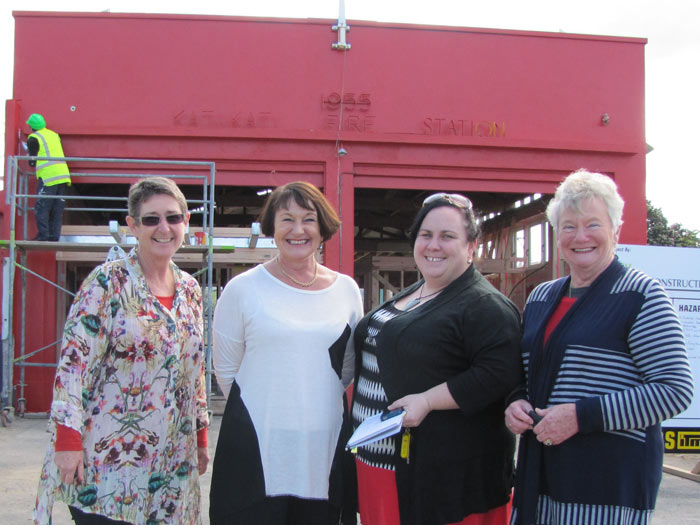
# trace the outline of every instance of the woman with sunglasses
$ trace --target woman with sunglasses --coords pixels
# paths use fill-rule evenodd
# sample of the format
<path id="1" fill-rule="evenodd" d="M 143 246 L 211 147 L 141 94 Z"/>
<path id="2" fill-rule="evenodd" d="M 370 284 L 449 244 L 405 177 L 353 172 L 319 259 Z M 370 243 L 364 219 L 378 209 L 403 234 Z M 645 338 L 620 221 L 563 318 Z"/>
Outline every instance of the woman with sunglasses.
<path id="1" fill-rule="evenodd" d="M 76 524 L 201 524 L 199 478 L 208 465 L 205 363 L 203 352 L 201 290 L 196 280 L 173 264 L 172 258 L 181 245 L 189 219 L 185 197 L 174 182 L 161 176 L 140 180 L 130 187 L 127 224 L 139 243 L 126 258 L 101 264 L 86 278 L 71 307 L 64 329 L 61 358 L 57 369 L 50 420 L 53 432 L 41 476 L 34 523 L 49 524 L 54 499 L 66 502 Z"/>
<path id="2" fill-rule="evenodd" d="M 357 449 L 356 460 L 361 521 L 363 525 L 444 525 L 448 524 L 497 525 L 507 524 L 515 441 L 504 425 L 502 415 L 506 396 L 520 380 L 519 355 L 520 322 L 518 309 L 488 283 L 472 264 L 479 229 L 469 200 L 462 195 L 438 193 L 426 198 L 409 231 L 415 262 L 423 278 L 364 317 L 358 324 L 354 336 L 357 353 L 355 387 L 352 415 L 355 425 L 384 410 L 404 410 L 402 433 Z"/>

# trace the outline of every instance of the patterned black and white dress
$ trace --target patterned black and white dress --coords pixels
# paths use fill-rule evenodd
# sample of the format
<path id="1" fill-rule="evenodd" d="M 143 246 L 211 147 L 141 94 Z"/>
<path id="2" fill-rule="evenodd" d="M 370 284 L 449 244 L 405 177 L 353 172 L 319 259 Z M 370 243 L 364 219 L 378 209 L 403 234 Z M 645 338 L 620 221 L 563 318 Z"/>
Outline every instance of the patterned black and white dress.
<path id="1" fill-rule="evenodd" d="M 218 382 L 227 397 L 213 468 L 210 513 L 212 523 L 230 523 L 230 516 L 251 505 L 270 497 L 294 497 L 309 501 L 330 501 L 338 498 L 337 489 L 332 482 L 332 466 L 338 463 L 344 444 L 341 433 L 344 416 L 344 390 L 353 379 L 354 361 L 352 330 L 363 313 L 359 288 L 352 278 L 339 274 L 333 284 L 323 290 L 302 290 L 284 284 L 260 265 L 230 280 L 217 304 L 213 326 L 214 338 L 214 364 Z"/>

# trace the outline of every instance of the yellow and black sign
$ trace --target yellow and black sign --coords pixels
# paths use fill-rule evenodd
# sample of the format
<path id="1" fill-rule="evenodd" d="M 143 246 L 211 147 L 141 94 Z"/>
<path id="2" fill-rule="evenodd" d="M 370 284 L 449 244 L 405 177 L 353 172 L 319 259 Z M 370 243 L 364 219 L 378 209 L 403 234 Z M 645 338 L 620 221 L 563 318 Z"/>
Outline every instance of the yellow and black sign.
<path id="1" fill-rule="evenodd" d="M 700 430 L 687 428 L 672 428 L 670 429 L 663 429 L 665 452 L 688 453 L 700 453 Z"/>

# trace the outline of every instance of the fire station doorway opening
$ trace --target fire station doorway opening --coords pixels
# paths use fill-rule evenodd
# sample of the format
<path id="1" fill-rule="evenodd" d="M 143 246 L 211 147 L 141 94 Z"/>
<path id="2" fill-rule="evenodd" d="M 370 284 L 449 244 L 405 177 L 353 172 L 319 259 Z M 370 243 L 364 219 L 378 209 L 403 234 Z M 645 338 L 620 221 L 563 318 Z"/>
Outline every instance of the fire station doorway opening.
<path id="1" fill-rule="evenodd" d="M 512 193 L 481 192 L 459 192 L 468 196 L 472 202 L 481 231 L 476 250 L 475 265 L 495 287 L 522 309 L 528 295 L 538 283 L 551 279 L 556 269 L 553 260 L 553 234 L 545 216 L 545 209 L 551 195 Z M 420 279 L 408 237 L 408 231 L 425 198 L 443 189 L 425 190 L 356 188 L 354 198 L 354 242 L 355 246 L 354 263 L 355 278 L 363 291 L 365 309 L 370 310 L 390 298 L 399 291 Z"/>
<path id="2" fill-rule="evenodd" d="M 551 196 L 536 194 L 463 191 L 472 201 L 482 231 L 477 250 L 476 266 L 493 285 L 522 308 L 528 294 L 537 283 L 553 278 L 554 270 L 552 260 L 553 234 L 546 221 L 544 211 Z M 431 189 L 397 189 L 356 187 L 354 191 L 354 276 L 364 293 L 365 309 L 369 310 L 421 278 L 414 261 L 407 233 L 413 219 L 426 197 L 437 192 L 455 192 L 438 187 Z M 216 235 L 230 235 L 229 231 L 250 230 L 252 222 L 257 221 L 265 201 L 273 186 L 216 185 L 213 214 Z M 237 250 L 236 256 L 215 256 L 213 263 L 213 296 L 217 297 L 230 278 L 271 257 L 267 249 L 251 250 Z M 95 259 L 68 262 L 64 268 L 66 285 L 72 290 L 77 289 L 87 273 L 100 261 Z M 118 220 L 123 226 L 125 213 L 92 211 L 89 217 L 68 210 L 66 224 L 105 224 L 110 220 Z M 99 191 L 123 197 L 128 191 L 128 184 L 110 186 L 81 184 L 76 193 L 90 194 Z M 181 185 L 187 199 L 195 198 L 198 187 Z M 190 226 L 202 226 L 197 209 L 192 208 Z M 182 261 L 181 267 L 188 271 L 197 271 L 198 265 Z"/>

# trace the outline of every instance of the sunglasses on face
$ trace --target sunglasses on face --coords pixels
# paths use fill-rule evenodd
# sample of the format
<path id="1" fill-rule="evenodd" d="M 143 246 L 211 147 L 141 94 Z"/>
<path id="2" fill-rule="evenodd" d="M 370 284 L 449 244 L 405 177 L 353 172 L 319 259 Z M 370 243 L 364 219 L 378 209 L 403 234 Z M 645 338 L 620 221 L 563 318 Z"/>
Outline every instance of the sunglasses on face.
<path id="1" fill-rule="evenodd" d="M 149 215 L 140 217 L 139 221 L 143 226 L 150 227 L 159 226 L 161 219 L 161 217 L 157 215 Z M 167 223 L 171 225 L 175 225 L 184 222 L 185 218 L 185 214 L 181 213 L 179 214 L 171 214 L 164 217 Z"/>
<path id="2" fill-rule="evenodd" d="M 436 193 L 427 197 L 423 202 L 423 206 L 435 201 L 441 200 L 445 200 L 457 207 L 468 210 L 472 208 L 472 202 L 466 197 L 462 195 L 458 194 Z"/>

